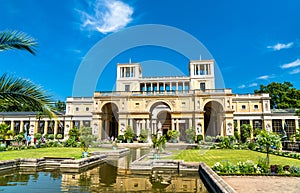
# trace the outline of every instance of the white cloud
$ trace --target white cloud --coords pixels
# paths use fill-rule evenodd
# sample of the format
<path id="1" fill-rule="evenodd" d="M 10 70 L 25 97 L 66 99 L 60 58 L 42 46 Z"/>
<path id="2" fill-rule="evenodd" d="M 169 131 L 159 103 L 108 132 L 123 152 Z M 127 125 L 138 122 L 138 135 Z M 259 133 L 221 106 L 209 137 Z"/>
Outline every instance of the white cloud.
<path id="1" fill-rule="evenodd" d="M 237 88 L 242 89 L 246 87 L 246 86 L 244 84 L 242 85 L 241 85 Z"/>
<path id="2" fill-rule="evenodd" d="M 300 68 L 298 68 L 293 70 L 288 74 L 296 74 L 300 73 Z"/>
<path id="3" fill-rule="evenodd" d="M 259 77 L 256 79 L 261 80 L 266 80 L 272 77 L 268 75 L 264 75 Z"/>
<path id="4" fill-rule="evenodd" d="M 98 31 L 104 34 L 111 32 L 115 32 L 123 28 L 132 21 L 133 8 L 121 1 L 117 0 L 97 0 L 95 4 L 92 5 L 93 7 L 92 13 L 88 13 L 85 11 L 79 11 L 81 14 L 82 23 L 82 27 L 87 29 L 92 30 Z"/>
<path id="5" fill-rule="evenodd" d="M 298 59 L 294 61 L 293 62 L 281 65 L 281 68 L 284 69 L 291 68 L 295 67 L 300 66 L 300 60 Z"/>
<path id="6" fill-rule="evenodd" d="M 253 84 L 249 84 L 248 87 L 255 87 L 259 84 L 255 83 L 251 83 Z"/>
<path id="7" fill-rule="evenodd" d="M 278 51 L 282 49 L 287 49 L 292 47 L 294 43 L 292 42 L 286 44 L 278 43 L 272 46 L 268 46 L 266 47 L 274 50 L 274 51 Z"/>

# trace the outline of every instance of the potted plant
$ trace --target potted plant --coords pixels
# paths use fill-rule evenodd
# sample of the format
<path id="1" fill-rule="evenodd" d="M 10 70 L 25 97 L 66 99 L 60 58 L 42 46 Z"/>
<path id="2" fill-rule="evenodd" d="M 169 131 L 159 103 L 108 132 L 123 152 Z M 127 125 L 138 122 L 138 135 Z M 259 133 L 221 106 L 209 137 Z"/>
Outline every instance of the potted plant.
<path id="1" fill-rule="evenodd" d="M 117 139 L 119 143 L 122 143 L 123 142 L 125 138 L 124 135 L 118 135 Z"/>
<path id="2" fill-rule="evenodd" d="M 202 142 L 204 138 L 202 134 L 200 134 L 196 136 L 196 141 L 197 143 L 201 143 Z"/>
<path id="3" fill-rule="evenodd" d="M 192 128 L 190 128 L 185 131 L 186 135 L 186 139 L 188 143 L 194 143 L 195 141 L 195 137 L 196 133 L 194 129 Z"/>
<path id="4" fill-rule="evenodd" d="M 161 136 L 160 135 L 159 139 L 157 134 L 153 134 L 151 139 L 152 141 L 152 146 L 155 151 L 154 155 L 154 159 L 159 159 L 159 151 L 161 152 L 165 149 L 166 139 L 165 135 Z"/>
<path id="5" fill-rule="evenodd" d="M 140 134 L 139 137 L 139 141 L 145 143 L 149 142 L 148 141 L 148 137 L 149 129 L 142 129 Z"/>
<path id="6" fill-rule="evenodd" d="M 127 143 L 131 143 L 132 140 L 134 136 L 134 132 L 132 128 L 130 127 L 132 126 L 128 126 L 124 134 L 125 140 L 126 138 Z"/>
<path id="7" fill-rule="evenodd" d="M 178 141 L 178 137 L 180 136 L 180 132 L 176 130 L 168 130 L 167 134 L 168 138 L 169 136 L 170 142 L 175 143 L 179 142 Z"/>

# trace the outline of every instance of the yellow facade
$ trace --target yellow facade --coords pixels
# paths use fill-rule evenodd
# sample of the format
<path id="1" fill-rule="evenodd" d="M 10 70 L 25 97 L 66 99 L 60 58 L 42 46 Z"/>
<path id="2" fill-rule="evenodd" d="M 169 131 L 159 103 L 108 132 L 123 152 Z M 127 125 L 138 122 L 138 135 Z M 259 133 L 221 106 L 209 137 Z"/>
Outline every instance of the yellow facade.
<path id="1" fill-rule="evenodd" d="M 17 113 L 2 113 L 2 121 L 11 125 L 11 129 L 21 133 L 26 127 L 30 128 L 30 133 L 42 132 L 42 134 L 52 133 L 53 134 L 62 133 L 64 137 L 68 137 L 68 132 L 70 128 L 84 126 L 90 127 L 95 135 L 101 140 L 115 138 L 119 135 L 123 135 L 125 130 L 129 126 L 133 128 L 137 137 L 145 129 L 149 129 L 149 137 L 159 131 L 166 135 L 168 130 L 176 130 L 180 132 L 179 140 L 186 141 L 185 132 L 188 128 L 193 128 L 197 135 L 209 136 L 226 135 L 233 135 L 235 130 L 239 131 L 242 124 L 249 124 L 254 128 L 264 128 L 268 130 L 279 131 L 287 121 L 290 124 L 289 129 L 289 134 L 293 133 L 299 124 L 298 117 L 291 113 L 274 113 L 270 108 L 270 98 L 268 94 L 245 94 L 241 95 L 232 93 L 231 89 L 215 89 L 214 64 L 214 60 L 194 60 L 189 62 L 189 76 L 179 77 L 142 77 L 142 69 L 139 63 L 117 64 L 116 91 L 108 92 L 95 92 L 93 97 L 69 97 L 66 101 L 66 111 L 64 115 L 59 115 L 57 119 L 53 120 L 46 118 L 38 119 L 36 113 L 31 114 Z"/>

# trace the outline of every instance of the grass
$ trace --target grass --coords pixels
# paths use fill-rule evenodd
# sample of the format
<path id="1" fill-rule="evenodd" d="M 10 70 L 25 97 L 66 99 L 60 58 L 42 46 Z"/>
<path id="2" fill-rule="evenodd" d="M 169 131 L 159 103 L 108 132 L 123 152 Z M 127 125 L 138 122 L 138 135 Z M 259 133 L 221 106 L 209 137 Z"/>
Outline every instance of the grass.
<path id="1" fill-rule="evenodd" d="M 205 162 L 208 166 L 212 166 L 217 162 L 229 161 L 230 162 L 235 164 L 239 161 L 242 161 L 251 160 L 257 163 L 260 157 L 261 158 L 266 158 L 266 154 L 264 153 L 248 150 L 240 150 L 218 149 L 214 149 L 212 150 L 186 150 L 174 152 L 172 156 L 167 158 L 167 159 L 171 158 L 172 159 L 183 160 L 186 162 Z M 270 155 L 270 164 L 274 165 L 275 164 L 288 165 L 292 166 L 293 165 L 300 167 L 300 160 L 273 155 Z"/>
<path id="2" fill-rule="evenodd" d="M 44 148 L 32 149 L 22 150 L 6 151 L 0 152 L 0 161 L 7 160 L 13 160 L 19 158 L 34 158 L 53 157 L 73 157 L 77 159 L 81 158 L 82 152 L 82 148 L 76 148 L 60 147 L 62 148 L 57 147 L 53 147 L 51 148 Z M 100 148 L 90 148 L 89 151 L 102 151 L 106 149 Z"/>

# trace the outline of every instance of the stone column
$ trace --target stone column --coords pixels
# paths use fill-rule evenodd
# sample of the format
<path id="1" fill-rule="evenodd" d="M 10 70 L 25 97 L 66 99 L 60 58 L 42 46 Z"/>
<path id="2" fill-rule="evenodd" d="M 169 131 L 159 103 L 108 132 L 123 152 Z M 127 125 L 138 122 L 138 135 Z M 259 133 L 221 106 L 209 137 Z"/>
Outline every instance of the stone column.
<path id="1" fill-rule="evenodd" d="M 20 122 L 20 132 L 24 132 L 24 123 L 22 119 Z"/>
<path id="2" fill-rule="evenodd" d="M 175 126 L 174 128 L 175 124 L 174 126 L 175 122 L 173 118 L 171 120 L 171 130 L 175 130 Z"/>
<path id="3" fill-rule="evenodd" d="M 11 121 L 10 130 L 13 131 L 14 131 L 14 121 L 13 120 Z"/>
<path id="4" fill-rule="evenodd" d="M 192 127 L 193 126 L 192 123 L 192 118 L 189 119 L 189 124 L 188 128 Z"/>
<path id="5" fill-rule="evenodd" d="M 44 134 L 47 134 L 48 130 L 48 122 L 49 121 L 45 120 L 44 129 Z"/>
<path id="6" fill-rule="evenodd" d="M 102 119 L 99 119 L 98 122 L 98 139 L 101 139 L 102 131 Z"/>
<path id="7" fill-rule="evenodd" d="M 150 125 L 149 126 L 150 122 L 149 119 L 146 119 L 146 129 L 149 129 Z"/>
<path id="8" fill-rule="evenodd" d="M 58 132 L 58 120 L 55 120 L 54 125 L 54 137 Z"/>
<path id="9" fill-rule="evenodd" d="M 240 120 L 237 120 L 237 126 L 238 134 L 241 135 L 240 122 Z M 241 136 L 240 135 L 240 137 L 241 137 Z"/>
<path id="10" fill-rule="evenodd" d="M 253 139 L 253 132 L 255 128 L 253 128 L 253 120 L 249 120 L 250 125 L 252 129 L 251 134 L 251 139 Z"/>
<path id="11" fill-rule="evenodd" d="M 38 126 L 39 128 L 38 121 L 37 119 L 35 122 L 34 133 L 37 133 L 38 131 Z"/>
<path id="12" fill-rule="evenodd" d="M 179 119 L 176 119 L 176 130 L 179 131 Z"/>
<path id="13" fill-rule="evenodd" d="M 151 133 L 156 134 L 157 132 L 157 125 L 156 120 L 153 120 L 153 126 L 152 130 L 153 132 Z"/>
<path id="14" fill-rule="evenodd" d="M 285 119 L 282 119 L 282 124 L 281 125 L 282 127 L 280 128 L 284 129 Z"/>

